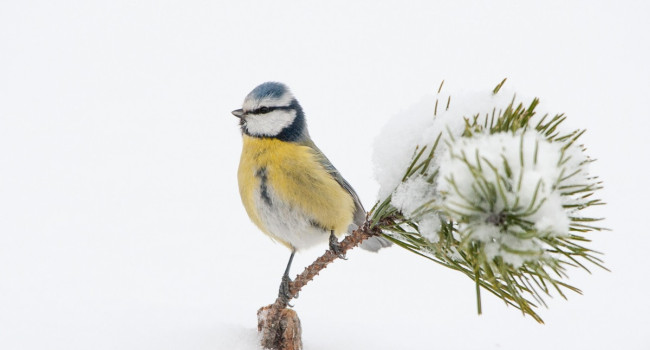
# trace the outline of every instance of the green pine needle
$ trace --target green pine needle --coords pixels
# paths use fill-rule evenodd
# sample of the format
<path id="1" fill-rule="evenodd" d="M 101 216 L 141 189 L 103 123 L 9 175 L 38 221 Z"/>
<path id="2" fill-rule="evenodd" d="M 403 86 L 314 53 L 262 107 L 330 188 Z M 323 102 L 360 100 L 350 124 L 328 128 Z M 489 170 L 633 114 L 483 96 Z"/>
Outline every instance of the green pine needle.
<path id="1" fill-rule="evenodd" d="M 524 157 L 522 136 L 519 164 L 512 164 L 503 157 L 502 164 L 493 164 L 477 152 L 469 157 L 465 154 L 456 155 L 471 171 L 476 180 L 472 190 L 486 200 L 480 204 L 464 196 L 453 177 L 438 180 L 438 169 L 430 169 L 443 135 L 438 135 L 434 144 L 417 147 L 402 179 L 403 183 L 416 176 L 422 176 L 433 186 L 436 181 L 446 180 L 461 200 L 437 205 L 432 202 L 425 203 L 408 218 L 391 204 L 391 195 L 374 205 L 370 214 L 372 225 L 382 229 L 386 238 L 405 249 L 445 267 L 461 272 L 475 282 L 478 314 L 482 313 L 481 289 L 485 290 L 539 322 L 544 322 L 535 311 L 539 305 L 546 306 L 545 298 L 557 293 L 566 299 L 566 291 L 581 293 L 579 289 L 565 282 L 568 267 L 576 267 L 587 271 L 590 264 L 605 269 L 598 253 L 584 246 L 590 240 L 584 236 L 590 232 L 606 230 L 596 224 L 602 219 L 583 216 L 581 212 L 590 207 L 604 204 L 598 199 L 591 199 L 602 186 L 596 177 L 589 178 L 589 184 L 563 183 L 576 176 L 580 170 L 561 175 L 555 186 L 559 194 L 576 200 L 563 206 L 569 213 L 569 231 L 562 235 L 552 235 L 539 232 L 528 218 L 539 210 L 546 200 L 540 193 L 541 182 L 537 184 L 531 200 L 524 207 L 518 197 L 513 202 L 506 193 L 521 190 L 522 176 L 515 178 L 513 166 L 522 166 L 527 162 L 537 163 L 539 149 L 537 145 L 530 160 Z M 586 130 L 577 130 L 567 133 L 561 131 L 560 126 L 566 118 L 564 114 L 536 116 L 537 98 L 527 105 L 516 103 L 516 96 L 505 109 L 484 114 L 480 113 L 465 119 L 465 129 L 460 137 L 470 138 L 475 135 L 533 130 L 550 142 L 563 143 L 561 163 L 569 162 L 565 152 L 576 143 Z M 512 231 L 517 238 L 536 240 L 543 249 L 539 251 L 503 246 L 508 252 L 525 258 L 521 266 L 514 266 L 499 256 L 489 258 L 485 250 L 485 244 L 466 232 L 458 232 L 458 223 L 450 217 L 462 218 L 470 228 L 475 217 L 466 213 L 492 213 L 497 201 L 505 206 L 501 212 L 488 217 L 489 222 L 506 227 L 519 229 Z M 420 233 L 417 218 L 425 215 L 438 215 L 442 221 L 436 242 L 431 242 Z M 497 94 L 505 83 L 506 78 L 494 88 L 493 93 Z M 454 142 L 454 135 L 449 133 L 447 142 Z"/>

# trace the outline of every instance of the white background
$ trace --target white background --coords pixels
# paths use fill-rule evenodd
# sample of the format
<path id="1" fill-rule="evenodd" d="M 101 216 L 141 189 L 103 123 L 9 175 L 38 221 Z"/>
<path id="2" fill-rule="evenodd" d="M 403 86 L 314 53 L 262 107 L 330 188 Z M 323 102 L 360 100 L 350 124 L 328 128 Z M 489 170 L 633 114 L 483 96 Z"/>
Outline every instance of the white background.
<path id="1" fill-rule="evenodd" d="M 591 169 L 606 182 L 601 194 L 608 205 L 597 212 L 612 231 L 593 234 L 592 248 L 603 252 L 609 271 L 573 272 L 570 282 L 582 288 L 584 295 L 569 294 L 568 302 L 556 296 L 541 313 L 547 325 L 539 325 L 484 292 L 484 315 L 476 316 L 473 282 L 463 276 L 396 248 L 377 254 L 351 252 L 348 261 L 338 261 L 304 289 L 294 306 L 303 321 L 305 349 L 579 349 L 650 349 L 648 283 L 647 179 L 650 79 L 649 7 L 645 1 L 543 1 L 536 5 L 519 1 L 320 1 L 102 1 L 1 1 L 0 6 L 0 349 L 256 349 L 256 309 L 273 301 L 289 251 L 260 234 L 246 216 L 238 196 L 236 174 L 241 144 L 237 121 L 230 113 L 254 86 L 269 79 L 288 83 L 305 109 L 312 137 L 354 187 L 367 207 L 372 206 L 378 187 L 372 176 L 372 144 L 382 125 L 391 117 L 436 89 L 443 78 L 448 89 L 488 89 L 508 76 L 511 89 L 541 97 L 545 104 L 569 115 L 567 127 L 589 129 L 583 140 L 596 162 Z M 293 265 L 297 273 L 325 247 L 301 254 Z"/>

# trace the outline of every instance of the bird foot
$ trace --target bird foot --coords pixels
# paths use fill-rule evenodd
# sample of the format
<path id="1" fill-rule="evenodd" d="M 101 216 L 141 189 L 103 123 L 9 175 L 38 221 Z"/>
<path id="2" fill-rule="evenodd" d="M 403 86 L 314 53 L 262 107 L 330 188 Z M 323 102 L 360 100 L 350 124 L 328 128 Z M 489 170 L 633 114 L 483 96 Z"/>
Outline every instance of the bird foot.
<path id="1" fill-rule="evenodd" d="M 347 259 L 343 250 L 335 235 L 332 233 L 329 238 L 329 246 L 330 250 L 340 258 L 344 260 L 348 260 Z"/>
<path id="2" fill-rule="evenodd" d="M 292 282 L 289 276 L 285 274 L 282 278 L 281 283 L 279 289 L 278 297 L 282 302 L 284 304 L 290 307 L 294 306 L 289 304 L 289 301 L 294 298 L 297 298 L 297 293 L 295 296 L 291 294 L 290 289 L 290 283 Z"/>

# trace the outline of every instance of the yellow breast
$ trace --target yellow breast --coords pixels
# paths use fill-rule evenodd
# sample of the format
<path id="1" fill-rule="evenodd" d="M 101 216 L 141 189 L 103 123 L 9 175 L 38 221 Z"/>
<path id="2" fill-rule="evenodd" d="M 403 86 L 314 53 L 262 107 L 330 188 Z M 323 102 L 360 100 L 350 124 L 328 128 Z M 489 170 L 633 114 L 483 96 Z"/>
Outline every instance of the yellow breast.
<path id="1" fill-rule="evenodd" d="M 344 234 L 352 221 L 355 208 L 352 197 L 325 169 L 319 162 L 316 154 L 312 148 L 298 144 L 270 138 L 255 138 L 243 135 L 243 148 L 238 173 L 239 190 L 245 208 L 252 221 L 264 232 L 288 246 L 293 244 L 282 239 L 285 235 L 281 232 L 274 232 L 261 213 L 260 203 L 264 202 L 263 196 L 272 196 L 273 201 L 281 201 L 295 209 L 299 209 L 311 222 L 327 230 L 334 230 L 337 235 Z"/>

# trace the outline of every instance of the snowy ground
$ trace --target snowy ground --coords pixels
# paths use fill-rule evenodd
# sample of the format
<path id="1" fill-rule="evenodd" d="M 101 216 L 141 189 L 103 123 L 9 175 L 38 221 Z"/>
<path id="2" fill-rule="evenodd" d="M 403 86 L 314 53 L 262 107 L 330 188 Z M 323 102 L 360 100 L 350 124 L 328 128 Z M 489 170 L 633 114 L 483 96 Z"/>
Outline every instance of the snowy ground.
<path id="1" fill-rule="evenodd" d="M 289 251 L 261 235 L 248 220 L 239 200 L 235 176 L 241 144 L 236 119 L 230 114 L 256 84 L 268 80 L 282 81 L 290 85 L 305 109 L 313 138 L 358 192 L 367 207 L 371 207 L 378 188 L 372 177 L 371 146 L 382 125 L 392 116 L 435 90 L 442 78 L 450 88 L 487 88 L 507 77 L 512 87 L 569 114 L 568 127 L 589 129 L 583 139 L 590 155 L 600 160 L 591 167 L 605 182 L 604 198 L 609 204 L 601 212 L 612 232 L 594 234 L 593 248 L 605 252 L 606 265 L 613 271 L 575 272 L 570 281 L 583 289 L 585 295 L 553 299 L 541 314 L 547 325 L 539 325 L 484 293 L 484 315 L 476 316 L 473 284 L 468 279 L 396 248 L 376 255 L 353 251 L 346 262 L 336 262 L 303 291 L 295 306 L 303 322 L 305 349 L 577 349 L 650 349 L 647 250 L 650 240 L 644 229 L 648 194 L 646 164 L 650 67 L 646 2 L 546 1 L 534 6 L 516 2 L 326 2 L 161 2 L 18 1 L 0 3 L 0 349 L 257 349 L 255 309 L 273 301 Z M 311 261 L 322 249 L 302 253 L 294 263 L 294 273 Z"/>

